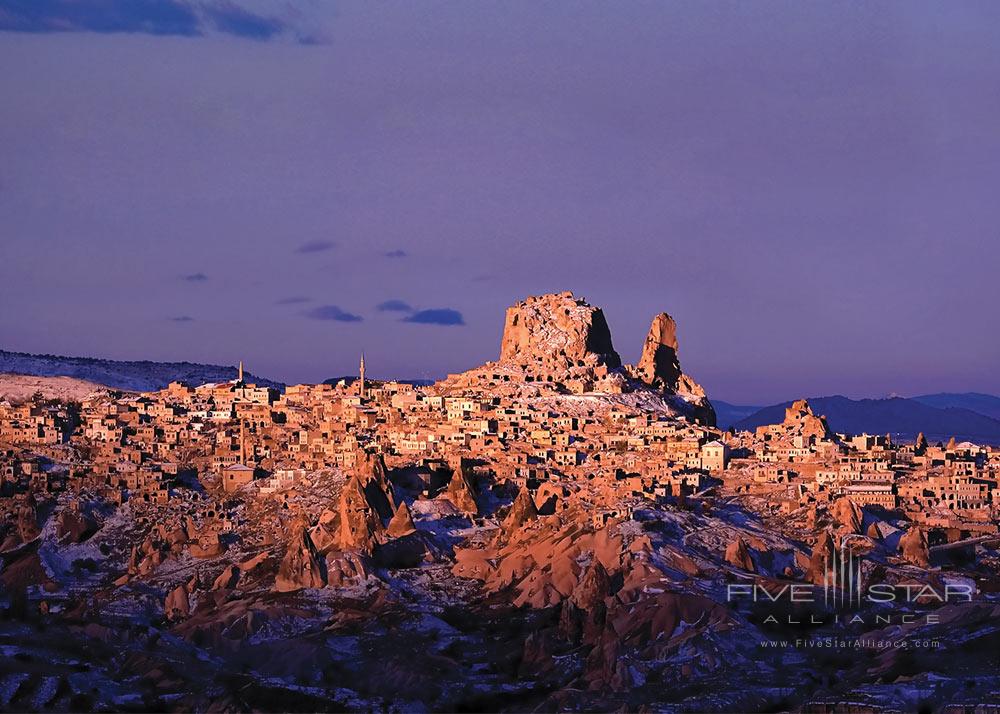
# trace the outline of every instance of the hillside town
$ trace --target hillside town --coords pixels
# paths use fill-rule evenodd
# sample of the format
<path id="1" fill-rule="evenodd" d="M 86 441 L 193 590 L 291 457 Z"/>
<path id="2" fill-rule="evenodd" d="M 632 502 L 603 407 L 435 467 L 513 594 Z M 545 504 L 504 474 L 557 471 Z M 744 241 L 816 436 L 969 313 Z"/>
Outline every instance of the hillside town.
<path id="1" fill-rule="evenodd" d="M 154 392 L 101 390 L 75 402 L 36 397 L 18 403 L 0 402 L 0 539 L 6 591 L 37 619 L 81 610 L 80 593 L 102 593 L 99 599 L 144 599 L 146 616 L 197 644 L 210 635 L 204 620 L 221 617 L 220 609 L 278 593 L 301 595 L 320 590 L 397 592 L 393 583 L 431 571 L 451 596 L 472 582 L 529 610 L 562 607 L 561 636 L 591 651 L 577 667 L 597 697 L 579 701 L 626 704 L 629 689 L 651 685 L 650 663 L 622 671 L 621 642 L 611 647 L 600 634 L 612 621 L 588 619 L 595 604 L 639 618 L 644 592 L 686 593 L 732 627 L 734 614 L 710 599 L 733 570 L 788 582 L 823 583 L 816 561 L 850 541 L 881 575 L 904 582 L 918 569 L 956 569 L 982 593 L 996 593 L 1000 450 L 970 443 L 895 443 L 888 435 L 838 434 L 802 400 L 787 408 L 784 421 L 747 432 L 721 432 L 702 388 L 680 369 L 675 323 L 665 312 L 654 319 L 638 365 L 622 365 L 601 311 L 566 292 L 528 299 L 508 309 L 500 359 L 428 386 L 368 379 L 362 354 L 357 378 L 328 384 L 262 387 L 244 378 L 242 362 L 235 380 L 204 384 L 172 383 Z M 557 646 L 528 639 L 521 657 L 538 660 L 531 676 L 550 677 Z M 711 680 L 710 667 L 691 670 L 678 644 L 659 654 L 663 666 Z M 189 705 L 200 695 L 168 678 L 155 686 L 183 692 Z M 688 620 L 688 603 L 670 601 L 679 623 Z M 389 692 L 382 703 L 411 695 Z M 822 686 L 807 694 L 821 704 Z M 121 705 L 98 697 L 93 704 Z"/>

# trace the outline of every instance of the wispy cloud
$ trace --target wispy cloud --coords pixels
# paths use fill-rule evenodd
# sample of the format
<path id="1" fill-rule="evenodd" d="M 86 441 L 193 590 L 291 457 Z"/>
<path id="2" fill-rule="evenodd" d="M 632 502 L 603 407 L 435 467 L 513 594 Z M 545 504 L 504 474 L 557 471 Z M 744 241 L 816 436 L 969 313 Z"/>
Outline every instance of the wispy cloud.
<path id="1" fill-rule="evenodd" d="M 404 301 L 396 299 L 389 299 L 377 305 L 376 308 L 379 312 L 412 312 L 413 308 L 409 304 Z"/>
<path id="2" fill-rule="evenodd" d="M 427 309 L 418 311 L 402 319 L 402 321 L 411 323 L 435 325 L 454 326 L 465 325 L 462 313 L 454 309 L 442 308 L 440 309 Z"/>
<path id="3" fill-rule="evenodd" d="M 405 251 L 400 249 L 396 249 L 384 253 L 384 257 L 391 258 L 401 258 L 408 257 L 408 253 Z"/>
<path id="4" fill-rule="evenodd" d="M 359 322 L 363 320 L 361 316 L 345 311 L 335 305 L 323 305 L 304 312 L 303 315 L 311 319 L 327 321 L 348 322 Z"/>
<path id="5" fill-rule="evenodd" d="M 230 0 L 4 0 L 0 5 L 0 30 L 36 33 L 65 32 L 132 33 L 197 37 L 213 31 L 249 39 L 266 40 L 288 31 L 293 32 L 301 43 L 311 36 L 294 28 L 284 18 L 255 13 Z"/>
<path id="6" fill-rule="evenodd" d="M 317 240 L 304 243 L 297 248 L 295 252 L 302 254 L 308 254 L 328 251 L 336 245 L 332 241 Z"/>
<path id="7" fill-rule="evenodd" d="M 204 282 L 209 279 L 207 275 L 201 272 L 190 274 L 182 276 L 182 279 L 188 282 Z"/>
<path id="8" fill-rule="evenodd" d="M 194 321 L 193 317 L 185 315 L 181 316 L 175 316 L 168 319 L 171 321 L 177 323 L 189 323 Z"/>
<path id="9" fill-rule="evenodd" d="M 303 296 L 291 296 L 289 297 L 282 298 L 274 302 L 277 305 L 292 305 L 305 303 L 311 301 L 311 298 Z"/>

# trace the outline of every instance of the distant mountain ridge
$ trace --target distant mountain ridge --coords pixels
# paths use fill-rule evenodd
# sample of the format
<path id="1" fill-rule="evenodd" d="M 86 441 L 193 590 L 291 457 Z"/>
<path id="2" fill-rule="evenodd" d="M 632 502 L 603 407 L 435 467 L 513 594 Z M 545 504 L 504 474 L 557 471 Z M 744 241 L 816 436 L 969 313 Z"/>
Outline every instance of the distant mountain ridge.
<path id="1" fill-rule="evenodd" d="M 855 434 L 863 433 L 876 434 L 890 433 L 898 438 L 912 439 L 922 431 L 929 440 L 944 441 L 953 436 L 957 439 L 983 443 L 1000 444 L 1000 420 L 966 408 L 932 406 L 919 400 L 899 397 L 853 400 L 840 395 L 809 398 L 808 402 L 816 414 L 826 416 L 831 429 L 837 432 Z M 737 430 L 752 430 L 759 426 L 783 422 L 785 408 L 791 405 L 790 401 L 763 408 L 731 425 Z M 936 398 L 944 395 L 930 395 Z"/>
<path id="2" fill-rule="evenodd" d="M 716 415 L 716 425 L 722 429 L 727 429 L 738 422 L 749 417 L 756 412 L 765 407 L 758 405 L 735 405 L 721 400 L 711 399 Z"/>
<path id="3" fill-rule="evenodd" d="M 180 362 L 122 361 L 104 359 L 32 354 L 0 350 L 0 373 L 6 373 L 36 376 L 65 376 L 84 380 L 112 388 L 133 391 L 153 391 L 164 388 L 173 380 L 192 386 L 235 379 L 238 375 L 237 367 Z M 285 385 L 245 372 L 245 379 L 250 382 L 265 386 L 280 388 Z"/>
<path id="4" fill-rule="evenodd" d="M 965 409 L 979 413 L 992 418 L 1000 420 L 1000 397 L 988 394 L 972 392 L 965 393 L 939 393 L 916 396 L 911 399 L 936 408 L 947 408 L 951 407 Z"/>

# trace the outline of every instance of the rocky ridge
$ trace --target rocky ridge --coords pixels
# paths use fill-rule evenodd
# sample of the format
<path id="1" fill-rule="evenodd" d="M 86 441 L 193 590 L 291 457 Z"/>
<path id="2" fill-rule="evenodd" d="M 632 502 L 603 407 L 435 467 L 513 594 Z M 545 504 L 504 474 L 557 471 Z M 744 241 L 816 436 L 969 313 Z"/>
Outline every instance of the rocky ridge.
<path id="1" fill-rule="evenodd" d="M 610 329 L 602 310 L 567 291 L 530 297 L 507 308 L 499 359 L 463 373 L 452 375 L 435 386 L 444 393 L 453 394 L 468 390 L 493 390 L 497 392 L 542 397 L 554 394 L 637 395 L 644 393 L 663 397 L 673 412 L 708 425 L 714 425 L 714 411 L 701 386 L 680 368 L 676 324 L 666 312 L 654 318 L 638 365 L 624 365 L 614 346 Z"/>

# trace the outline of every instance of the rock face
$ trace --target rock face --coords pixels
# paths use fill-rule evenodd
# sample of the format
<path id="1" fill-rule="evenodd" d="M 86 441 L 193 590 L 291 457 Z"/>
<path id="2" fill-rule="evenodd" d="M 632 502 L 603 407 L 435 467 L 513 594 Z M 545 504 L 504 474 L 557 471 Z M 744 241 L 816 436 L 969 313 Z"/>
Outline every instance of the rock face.
<path id="1" fill-rule="evenodd" d="M 899 549 L 904 559 L 913 564 L 922 567 L 928 567 L 929 563 L 929 550 L 927 536 L 925 532 L 917 526 L 912 526 L 899 541 Z"/>
<path id="2" fill-rule="evenodd" d="M 672 317 L 666 313 L 660 313 L 653 320 L 644 344 L 640 361 L 637 367 L 637 375 L 650 386 L 677 392 L 678 382 L 682 375 L 677 354 L 678 345 L 676 335 L 676 324 Z"/>
<path id="3" fill-rule="evenodd" d="M 61 541 L 71 543 L 80 543 L 86 540 L 98 530 L 99 524 L 90 517 L 76 508 L 70 508 L 59 512 L 56 523 L 56 535 Z"/>
<path id="4" fill-rule="evenodd" d="M 290 592 L 307 588 L 320 588 L 325 585 L 322 570 L 318 560 L 305 523 L 298 521 L 291 526 L 291 537 L 286 554 L 279 567 L 275 582 L 274 589 L 278 592 Z"/>
<path id="5" fill-rule="evenodd" d="M 352 552 L 332 553 L 326 556 L 327 586 L 336 588 L 347 587 L 361 583 L 368 578 L 369 574 L 366 559 L 362 555 Z"/>
<path id="6" fill-rule="evenodd" d="M 861 533 L 861 527 L 863 519 L 863 512 L 861 508 L 848 497 L 841 497 L 834 502 L 830 507 L 830 514 L 834 522 L 840 527 L 851 533 Z"/>
<path id="7" fill-rule="evenodd" d="M 401 537 L 409 534 L 415 532 L 416 529 L 409 509 L 405 502 L 400 502 L 395 514 L 393 516 L 388 525 L 387 531 L 389 536 L 393 538 Z"/>
<path id="8" fill-rule="evenodd" d="M 506 533 L 511 534 L 528 522 L 537 518 L 538 514 L 535 504 L 530 494 L 527 489 L 522 489 L 517 496 L 512 504 L 511 508 L 503 522 L 503 526 L 502 530 Z"/>
<path id="9" fill-rule="evenodd" d="M 697 420 L 703 423 L 714 425 L 715 421 L 714 409 L 706 397 L 704 389 L 690 377 L 682 372 L 679 362 L 676 323 L 670 315 L 664 312 L 654 317 L 645 341 L 639 363 L 632 371 L 633 375 L 653 388 L 667 393 L 680 395 L 695 406 L 694 415 Z"/>
<path id="10" fill-rule="evenodd" d="M 178 620 L 188 617 L 190 613 L 190 608 L 188 594 L 186 587 L 182 584 L 175 588 L 167 595 L 164 606 L 165 616 L 170 620 Z"/>
<path id="11" fill-rule="evenodd" d="M 825 417 L 815 415 L 807 401 L 803 399 L 794 402 L 786 411 L 783 423 L 786 430 L 807 437 L 815 437 L 819 439 L 827 439 L 832 438 L 832 434 L 827 424 Z"/>
<path id="12" fill-rule="evenodd" d="M 571 292 L 530 297 L 507 309 L 499 361 L 514 363 L 543 370 L 563 370 L 576 366 L 591 366 L 604 365 L 610 368 L 621 367 L 621 360 L 613 345 L 609 327 L 601 309 L 590 306 L 585 300 L 575 298 Z"/>
<path id="13" fill-rule="evenodd" d="M 357 478 L 351 478 L 342 492 L 338 511 L 339 521 L 339 530 L 333 547 L 343 550 L 355 550 L 369 555 L 383 530 L 383 526 L 376 508 L 371 505 L 365 490 Z"/>
<path id="14" fill-rule="evenodd" d="M 445 494 L 458 510 L 467 514 L 478 514 L 479 511 L 475 496 L 475 490 L 470 480 L 462 461 L 459 459 L 451 464 L 452 476 Z"/>
<path id="15" fill-rule="evenodd" d="M 742 537 L 738 537 L 730 543 L 725 552 L 725 560 L 729 563 L 743 570 L 750 572 L 755 572 L 755 567 L 746 543 Z"/>

